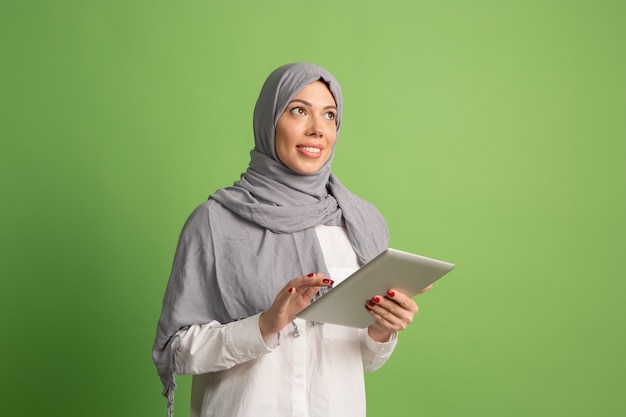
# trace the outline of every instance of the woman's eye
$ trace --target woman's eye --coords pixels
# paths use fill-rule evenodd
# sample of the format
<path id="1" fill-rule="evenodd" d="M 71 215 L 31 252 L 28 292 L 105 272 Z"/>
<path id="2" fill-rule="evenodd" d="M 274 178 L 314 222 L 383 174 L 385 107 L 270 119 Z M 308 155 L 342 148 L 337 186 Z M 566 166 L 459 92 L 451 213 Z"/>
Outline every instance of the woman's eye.
<path id="1" fill-rule="evenodd" d="M 295 108 L 291 109 L 291 113 L 297 115 L 304 115 L 306 114 L 305 110 L 301 107 L 293 107 Z"/>
<path id="2" fill-rule="evenodd" d="M 330 112 L 325 113 L 325 118 L 329 119 L 330 120 L 335 120 L 336 116 L 337 115 L 333 112 L 332 112 L 328 111 Z"/>

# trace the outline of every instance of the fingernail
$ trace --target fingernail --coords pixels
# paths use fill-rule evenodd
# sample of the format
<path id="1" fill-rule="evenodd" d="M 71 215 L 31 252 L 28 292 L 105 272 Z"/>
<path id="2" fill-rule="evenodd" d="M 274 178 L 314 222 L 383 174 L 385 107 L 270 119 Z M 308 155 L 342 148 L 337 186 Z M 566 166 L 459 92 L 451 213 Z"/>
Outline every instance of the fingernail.
<path id="1" fill-rule="evenodd" d="M 373 302 L 376 303 L 380 302 L 380 298 L 378 296 L 374 296 L 372 299 Z"/>
<path id="2" fill-rule="evenodd" d="M 373 301 L 369 300 L 368 303 L 368 305 L 373 307 L 374 305 L 375 307 L 375 303 Z"/>
<path id="3" fill-rule="evenodd" d="M 312 277 L 316 274 L 313 273 L 310 273 L 306 276 L 311 277 Z"/>
<path id="4" fill-rule="evenodd" d="M 289 288 L 288 292 L 291 293 L 293 293 L 294 289 L 292 286 L 291 288 Z"/>
<path id="5" fill-rule="evenodd" d="M 390 297 L 394 297 L 395 296 L 395 292 L 393 290 L 389 290 L 387 293 Z"/>
<path id="6" fill-rule="evenodd" d="M 323 283 L 327 284 L 331 284 L 331 280 L 329 279 L 325 279 L 327 278 L 323 279 Z"/>

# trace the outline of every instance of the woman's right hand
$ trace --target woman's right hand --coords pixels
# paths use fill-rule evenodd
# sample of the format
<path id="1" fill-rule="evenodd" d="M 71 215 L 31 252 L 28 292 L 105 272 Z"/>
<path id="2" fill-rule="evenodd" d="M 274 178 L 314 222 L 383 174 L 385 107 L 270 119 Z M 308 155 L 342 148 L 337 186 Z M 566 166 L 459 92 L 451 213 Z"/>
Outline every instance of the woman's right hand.
<path id="1" fill-rule="evenodd" d="M 270 335 L 278 332 L 295 319 L 297 314 L 310 304 L 311 300 L 321 287 L 333 285 L 334 281 L 318 273 L 316 274 L 312 273 L 307 275 L 298 277 L 289 281 L 285 287 L 279 292 L 270 308 L 259 317 L 259 325 L 262 337 L 266 337 Z"/>

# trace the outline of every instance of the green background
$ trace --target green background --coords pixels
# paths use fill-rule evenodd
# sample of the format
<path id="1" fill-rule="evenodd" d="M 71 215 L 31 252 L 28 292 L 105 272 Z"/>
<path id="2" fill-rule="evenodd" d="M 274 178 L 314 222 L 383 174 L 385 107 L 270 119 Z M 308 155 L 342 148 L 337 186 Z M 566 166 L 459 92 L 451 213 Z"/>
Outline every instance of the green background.
<path id="1" fill-rule="evenodd" d="M 626 414 L 626 282 L 623 267 L 625 239 L 626 2 L 618 1 L 407 1 L 135 1 L 2 1 L 0 8 L 1 75 L 0 226 L 2 362 L 2 414 L 9 416 L 161 416 L 166 403 L 149 353 L 178 234 L 187 215 L 215 189 L 232 184 L 246 168 L 252 143 L 251 112 L 262 82 L 273 68 L 291 61 L 311 61 L 326 67 L 339 79 L 344 91 L 345 114 L 333 170 L 349 188 L 377 205 L 391 226 L 392 246 L 457 263 L 457 267 L 430 292 L 417 298 L 421 311 L 385 367 L 368 377 L 368 416 L 614 416 Z M 179 377 L 177 416 L 187 415 L 190 378 Z"/>

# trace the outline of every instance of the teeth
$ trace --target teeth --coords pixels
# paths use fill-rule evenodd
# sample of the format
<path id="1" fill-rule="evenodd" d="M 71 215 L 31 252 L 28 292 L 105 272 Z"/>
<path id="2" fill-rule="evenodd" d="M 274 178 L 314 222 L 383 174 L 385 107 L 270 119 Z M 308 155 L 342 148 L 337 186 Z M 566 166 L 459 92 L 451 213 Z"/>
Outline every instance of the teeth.
<path id="1" fill-rule="evenodd" d="M 317 148 L 311 147 L 301 147 L 299 148 L 305 151 L 313 153 L 317 153 L 321 152 L 321 150 Z"/>

